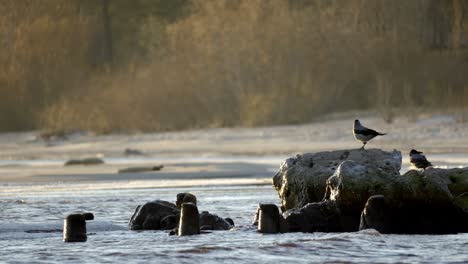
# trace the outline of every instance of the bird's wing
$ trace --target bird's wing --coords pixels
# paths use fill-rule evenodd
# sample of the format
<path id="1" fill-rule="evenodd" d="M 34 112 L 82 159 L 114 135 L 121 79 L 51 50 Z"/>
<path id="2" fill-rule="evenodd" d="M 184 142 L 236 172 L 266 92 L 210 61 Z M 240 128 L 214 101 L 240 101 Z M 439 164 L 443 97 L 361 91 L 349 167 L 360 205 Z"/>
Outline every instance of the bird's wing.
<path id="1" fill-rule="evenodd" d="M 375 135 L 379 135 L 382 134 L 374 130 L 367 128 L 363 127 L 362 129 L 355 129 L 355 132 L 361 134 L 365 136 Z"/>
<path id="2" fill-rule="evenodd" d="M 424 155 L 418 154 L 413 154 L 415 155 L 411 155 L 410 160 L 410 162 L 415 163 L 429 163 L 430 165 L 430 162 L 428 161 Z"/>

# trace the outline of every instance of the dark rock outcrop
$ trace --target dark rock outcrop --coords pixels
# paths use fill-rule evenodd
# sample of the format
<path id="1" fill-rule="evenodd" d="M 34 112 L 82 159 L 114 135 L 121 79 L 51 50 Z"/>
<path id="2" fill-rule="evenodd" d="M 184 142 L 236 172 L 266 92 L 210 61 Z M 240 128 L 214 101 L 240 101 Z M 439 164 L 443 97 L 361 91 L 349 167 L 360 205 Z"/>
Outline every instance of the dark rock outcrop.
<path id="1" fill-rule="evenodd" d="M 200 225 L 203 230 L 228 230 L 234 227 L 234 223 L 231 218 L 232 224 L 226 219 L 224 219 L 214 214 L 210 214 L 209 212 L 205 211 L 203 211 L 200 215 Z"/>
<path id="2" fill-rule="evenodd" d="M 160 200 L 155 201 L 146 203 L 146 204 L 138 206 L 135 211 L 129 222 L 129 228 L 132 230 L 158 230 L 165 229 L 169 230 L 177 226 L 178 220 L 174 227 L 169 223 L 173 223 L 166 217 L 177 217 L 179 215 L 179 211 L 177 207 L 173 204 L 169 202 Z"/>
<path id="3" fill-rule="evenodd" d="M 410 201 L 400 204 L 393 203 L 380 194 L 369 198 L 361 215 L 360 230 L 371 228 L 383 233 L 410 234 L 444 234 L 464 232 L 468 232 L 468 214 L 456 206 L 444 205 L 435 205 L 428 203 L 424 203 L 420 202 L 414 203 Z"/>
<path id="4" fill-rule="evenodd" d="M 181 193 L 177 195 L 177 206 L 174 204 L 166 201 L 158 200 L 147 203 L 143 205 L 139 205 L 136 209 L 128 224 L 131 230 L 175 230 L 175 234 L 177 233 L 177 229 L 180 224 L 181 212 L 178 207 L 188 203 L 196 205 L 196 198 L 193 194 L 187 193 Z M 205 211 L 200 214 L 197 213 L 197 220 L 201 229 L 206 230 L 228 230 L 234 227 L 234 223 L 232 219 L 228 218 L 224 219 L 218 216 Z"/>
<path id="5" fill-rule="evenodd" d="M 282 230 L 289 232 L 340 232 L 344 231 L 341 221 L 340 212 L 333 201 L 322 201 L 324 202 L 310 203 L 303 207 L 286 211 L 283 215 L 285 226 Z"/>

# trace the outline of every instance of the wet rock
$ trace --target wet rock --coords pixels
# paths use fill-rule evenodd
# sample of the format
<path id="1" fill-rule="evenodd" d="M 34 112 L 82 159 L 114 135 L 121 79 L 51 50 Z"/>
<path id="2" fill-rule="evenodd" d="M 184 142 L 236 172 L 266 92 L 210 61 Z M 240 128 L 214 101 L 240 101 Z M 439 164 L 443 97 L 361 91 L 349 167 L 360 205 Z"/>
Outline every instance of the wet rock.
<path id="1" fill-rule="evenodd" d="M 272 234 L 281 232 L 280 231 L 280 218 L 279 209 L 276 205 L 272 204 L 261 204 L 260 203 L 259 208 L 259 209 L 258 232 Z"/>
<path id="2" fill-rule="evenodd" d="M 374 229 L 382 233 L 388 233 L 391 231 L 390 226 L 390 219 L 391 213 L 388 208 L 387 204 L 383 195 L 374 195 L 369 198 L 361 214 L 359 230 L 370 229 Z"/>
<path id="3" fill-rule="evenodd" d="M 104 164 L 104 162 L 103 160 L 99 158 L 91 157 L 92 158 L 77 159 L 73 159 L 68 161 L 63 165 L 66 166 L 85 165 L 85 166 L 96 165 Z"/>
<path id="4" fill-rule="evenodd" d="M 454 203 L 457 207 L 461 208 L 464 212 L 468 213 L 468 192 L 466 192 L 459 195 L 454 198 Z"/>
<path id="5" fill-rule="evenodd" d="M 179 224 L 180 214 L 175 214 L 177 215 L 169 215 L 165 217 L 160 220 L 160 229 L 163 230 L 170 230 L 176 228 L 177 228 L 178 224 Z"/>
<path id="6" fill-rule="evenodd" d="M 159 165 L 155 166 L 149 166 L 135 167 L 131 167 L 118 170 L 118 173 L 141 173 L 148 172 L 157 171 L 161 170 L 164 166 L 162 165 Z"/>
<path id="7" fill-rule="evenodd" d="M 342 232 L 343 230 L 340 212 L 333 201 L 322 201 L 324 202 L 310 203 L 303 207 L 289 210 L 283 213 L 283 217 L 285 222 L 285 226 L 284 230 L 288 232 Z"/>
<path id="8" fill-rule="evenodd" d="M 383 233 L 404 234 L 446 234 L 464 232 L 468 232 L 468 214 L 459 208 L 447 205 L 440 205 L 410 201 L 399 204 L 394 203 L 388 200 L 382 195 L 370 197 L 362 213 L 361 218 L 360 230 L 371 228 Z"/>
<path id="9" fill-rule="evenodd" d="M 352 150 L 340 150 L 328 152 L 308 153 L 287 159 L 281 166 L 279 171 L 273 178 L 273 183 L 280 197 L 282 204 L 281 209 L 284 211 L 294 208 L 299 208 L 311 202 L 318 202 L 323 200 L 326 188 L 327 179 L 334 174 L 338 167 L 343 161 L 352 160 L 359 163 L 372 165 L 384 171 L 389 172 L 399 171 L 401 167 L 402 157 L 400 152 L 395 150 L 391 152 L 375 149 L 361 150 L 357 148 Z"/>
<path id="10" fill-rule="evenodd" d="M 179 193 L 178 195 L 177 193 L 176 207 L 180 209 L 182 204 L 185 203 L 192 203 L 196 205 L 197 204 L 197 200 L 196 196 L 190 193 Z"/>
<path id="11" fill-rule="evenodd" d="M 180 236 L 193 235 L 200 234 L 200 225 L 198 209 L 196 205 L 192 203 L 183 203 L 181 206 L 181 210 L 179 223 L 178 234 Z"/>
<path id="12" fill-rule="evenodd" d="M 180 207 L 184 204 L 192 204 L 196 205 L 197 200 L 195 195 L 188 193 L 179 193 L 177 196 L 177 205 L 166 201 L 158 200 L 141 205 L 138 206 L 135 211 L 129 222 L 129 228 L 132 230 L 173 230 L 174 235 L 178 233 L 178 229 L 180 225 L 179 221 L 182 219 L 181 212 L 178 207 Z M 228 230 L 235 226 L 232 219 L 228 218 L 224 219 L 214 214 L 205 211 L 199 214 L 197 210 L 197 220 L 200 227 L 205 230 Z M 185 218 L 188 219 L 189 215 L 186 214 Z"/>
<path id="13" fill-rule="evenodd" d="M 468 175 L 468 168 L 443 170 L 439 169 L 429 169 L 423 172 L 417 171 L 410 171 L 403 175 L 399 174 L 397 168 L 381 168 L 371 163 L 361 163 L 349 160 L 341 163 L 333 176 L 328 179 L 324 200 L 320 202 L 310 203 L 303 207 L 289 210 L 282 214 L 287 224 L 287 230 L 291 232 L 297 231 L 306 232 L 350 232 L 368 228 L 373 228 L 383 233 L 428 234 L 442 234 L 468 231 L 468 215 L 464 206 L 466 197 L 463 191 Z"/>
<path id="14" fill-rule="evenodd" d="M 273 179 L 274 185 L 282 201 L 283 214 L 279 219 L 281 232 L 346 232 L 369 228 L 375 229 L 382 233 L 435 234 L 442 234 L 458 232 L 468 232 L 468 168 L 447 169 L 429 168 L 424 171 L 409 171 L 401 176 L 399 172 L 401 165 L 401 153 L 397 151 L 389 152 L 373 149 L 371 150 L 348 150 L 299 155 L 285 161 Z"/>
<path id="15" fill-rule="evenodd" d="M 233 220 L 234 219 L 229 218 L 225 218 L 225 219 L 233 228 L 235 225 L 235 224 Z"/>
<path id="16" fill-rule="evenodd" d="M 227 230 L 231 229 L 234 225 L 234 224 L 231 218 L 232 224 L 227 220 L 220 217 L 214 214 L 210 214 L 209 212 L 205 211 L 204 211 L 199 215 L 200 221 L 199 219 L 200 225 L 201 226 L 205 228 L 202 230 Z"/>
<path id="17" fill-rule="evenodd" d="M 169 202 L 160 200 L 149 202 L 143 205 L 139 205 L 136 209 L 134 213 L 129 222 L 129 228 L 132 230 L 152 230 L 171 229 L 172 225 L 169 216 L 177 216 L 179 212 L 178 208 L 173 204 Z"/>
<path id="18" fill-rule="evenodd" d="M 66 217 L 64 221 L 63 236 L 63 242 L 85 242 L 87 239 L 86 220 L 93 220 L 95 216 L 91 213 L 84 213 L 82 214 L 71 214 Z"/>

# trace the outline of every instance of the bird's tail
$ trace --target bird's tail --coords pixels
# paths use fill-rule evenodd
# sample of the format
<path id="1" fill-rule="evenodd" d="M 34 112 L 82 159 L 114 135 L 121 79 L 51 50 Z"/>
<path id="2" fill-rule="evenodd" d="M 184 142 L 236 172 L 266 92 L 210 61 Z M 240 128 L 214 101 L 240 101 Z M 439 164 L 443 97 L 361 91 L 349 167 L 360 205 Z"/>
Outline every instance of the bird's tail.
<path id="1" fill-rule="evenodd" d="M 386 133 L 382 133 L 378 132 L 378 135 L 381 136 L 388 134 Z"/>

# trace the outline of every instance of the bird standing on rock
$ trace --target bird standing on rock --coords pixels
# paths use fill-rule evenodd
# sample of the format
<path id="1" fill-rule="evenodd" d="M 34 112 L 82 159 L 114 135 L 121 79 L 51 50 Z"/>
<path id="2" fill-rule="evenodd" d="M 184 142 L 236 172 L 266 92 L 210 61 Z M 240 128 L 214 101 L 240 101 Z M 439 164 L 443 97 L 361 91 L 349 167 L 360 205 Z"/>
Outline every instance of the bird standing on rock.
<path id="1" fill-rule="evenodd" d="M 423 156 L 423 152 L 418 151 L 414 149 L 412 149 L 409 154 L 410 158 L 410 163 L 415 167 L 419 169 L 421 169 L 421 167 L 424 171 L 427 167 L 433 166 L 426 158 L 424 154 Z"/>
<path id="2" fill-rule="evenodd" d="M 363 143 L 363 145 L 361 149 L 365 149 L 364 148 L 368 141 L 369 141 L 375 137 L 378 136 L 386 135 L 385 133 L 381 133 L 371 129 L 367 128 L 362 125 L 361 124 L 359 120 L 355 120 L 354 123 L 353 129 L 353 133 L 355 138 Z"/>

